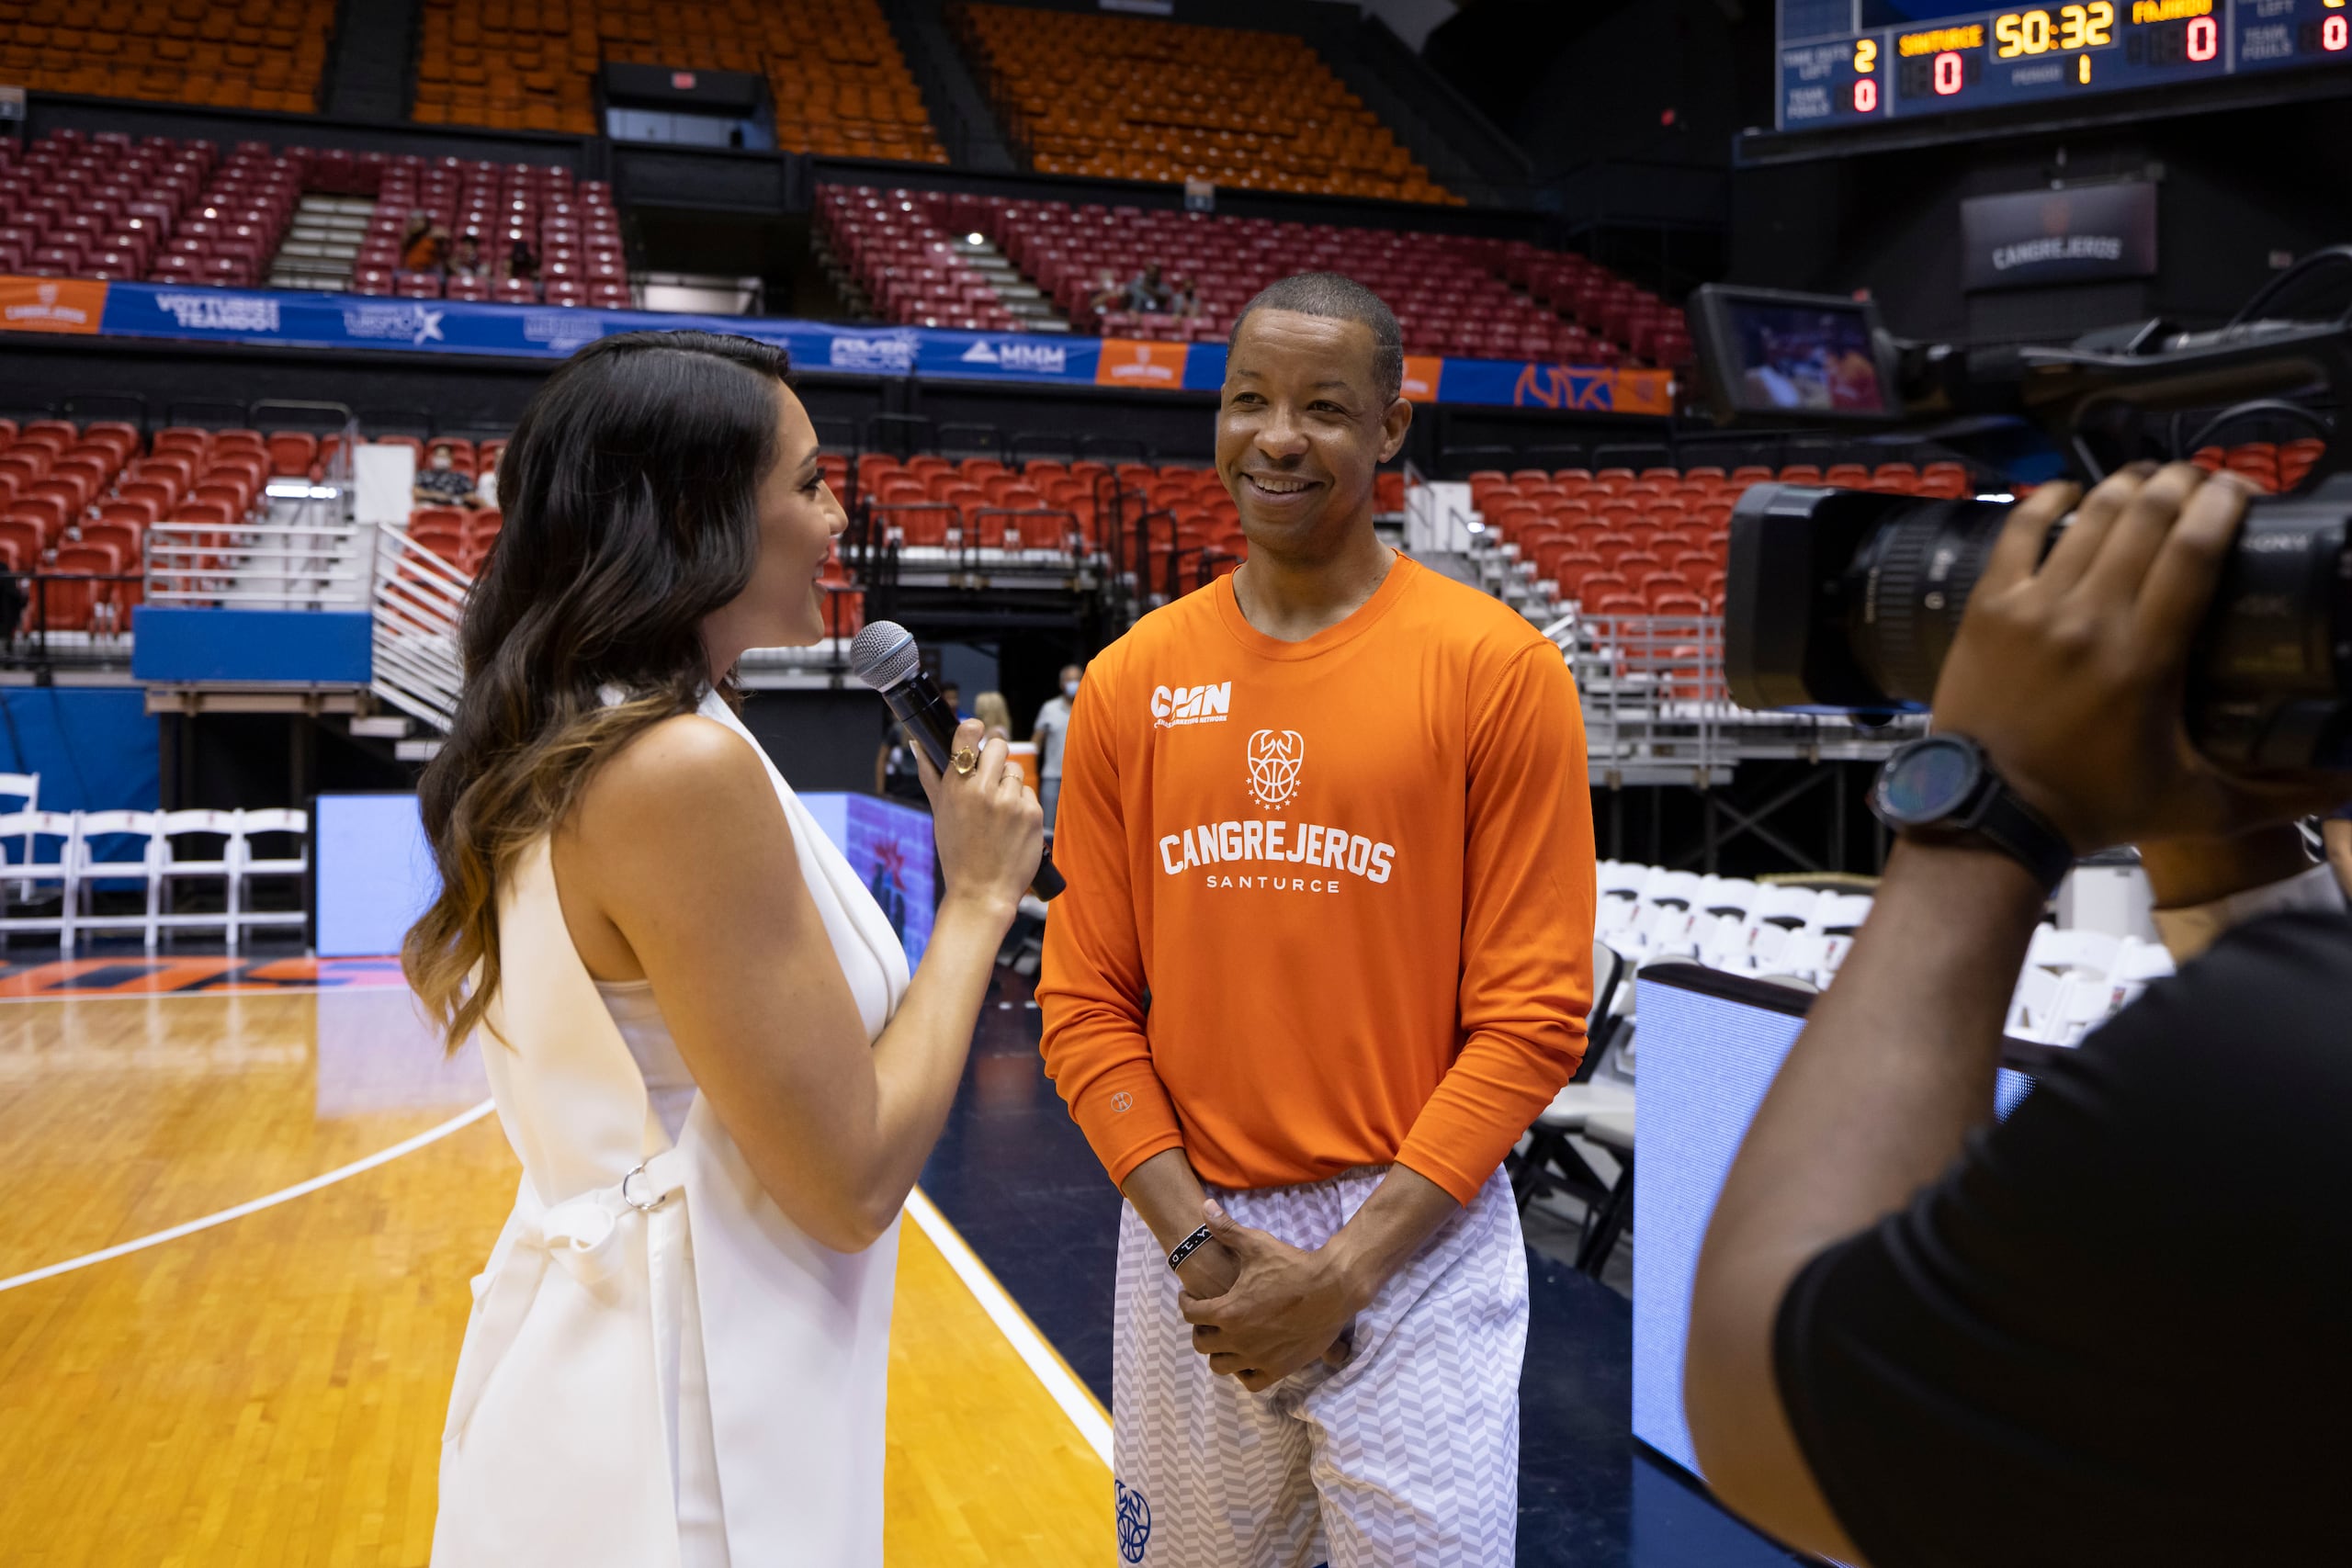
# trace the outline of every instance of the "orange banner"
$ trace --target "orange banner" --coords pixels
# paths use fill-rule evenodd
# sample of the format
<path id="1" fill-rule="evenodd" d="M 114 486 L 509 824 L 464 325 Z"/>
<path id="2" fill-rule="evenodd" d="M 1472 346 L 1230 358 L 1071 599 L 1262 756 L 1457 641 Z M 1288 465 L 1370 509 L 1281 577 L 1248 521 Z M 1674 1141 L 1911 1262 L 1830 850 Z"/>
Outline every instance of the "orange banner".
<path id="1" fill-rule="evenodd" d="M 0 330 L 95 334 L 99 330 L 108 287 L 105 281 L 15 276 L 0 276 Z"/>
<path id="2" fill-rule="evenodd" d="M 1664 369 L 1620 369 L 1615 372 L 1613 411 L 1620 412 L 1666 415 L 1673 412 L 1673 379 L 1671 372 Z"/>
<path id="3" fill-rule="evenodd" d="M 1407 400 L 1416 402 L 1433 402 L 1437 400 L 1443 359 L 1439 355 L 1407 355 L 1404 359 L 1403 377 L 1400 395 Z"/>
<path id="4" fill-rule="evenodd" d="M 1115 339 L 1104 339 L 1098 362 L 1096 380 L 1100 385 L 1163 389 L 1182 389 L 1190 345 L 1182 344 Z"/>

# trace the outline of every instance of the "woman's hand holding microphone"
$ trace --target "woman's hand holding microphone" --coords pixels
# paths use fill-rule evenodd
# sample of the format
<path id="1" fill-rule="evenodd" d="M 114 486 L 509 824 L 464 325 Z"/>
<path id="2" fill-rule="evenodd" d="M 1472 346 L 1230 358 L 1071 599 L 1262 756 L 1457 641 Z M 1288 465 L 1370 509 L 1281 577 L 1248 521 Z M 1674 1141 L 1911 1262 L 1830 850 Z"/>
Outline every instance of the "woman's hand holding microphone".
<path id="1" fill-rule="evenodd" d="M 964 720 L 955 732 L 955 764 L 944 774 L 933 768 L 921 747 L 913 748 L 933 815 L 935 842 L 944 878 L 946 899 L 968 901 L 991 911 L 1009 926 L 1023 895 L 1036 875 L 1043 851 L 1043 811 L 1002 739 L 983 740 L 984 728 L 977 718 Z"/>

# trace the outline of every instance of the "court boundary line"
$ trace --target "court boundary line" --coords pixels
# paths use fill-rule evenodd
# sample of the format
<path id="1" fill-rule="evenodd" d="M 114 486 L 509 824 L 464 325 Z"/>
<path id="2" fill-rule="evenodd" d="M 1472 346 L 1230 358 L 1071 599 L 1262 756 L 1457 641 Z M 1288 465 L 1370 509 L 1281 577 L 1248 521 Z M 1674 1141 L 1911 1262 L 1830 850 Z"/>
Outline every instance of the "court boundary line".
<path id="1" fill-rule="evenodd" d="M 0 994 L 0 1005 L 17 1005 L 44 1002 L 187 998 L 233 999 L 254 997 L 393 992 L 413 992 L 404 984 L 397 986 L 347 986 L 274 985 L 263 983 L 245 987 L 229 987 L 148 991 L 84 991 L 63 990 L 36 995 Z"/>
<path id="2" fill-rule="evenodd" d="M 905 1209 L 1069 1420 L 1107 1469 L 1113 1465 L 1111 1420 L 1102 1406 L 953 1225 L 919 1188 L 910 1191 Z"/>
<path id="3" fill-rule="evenodd" d="M 494 1100 L 486 1099 L 462 1113 L 397 1144 L 344 1166 L 241 1204 L 136 1239 L 0 1280 L 0 1293 L 130 1254 L 214 1227 L 288 1201 L 364 1173 L 438 1141 L 483 1118 L 494 1110 Z"/>

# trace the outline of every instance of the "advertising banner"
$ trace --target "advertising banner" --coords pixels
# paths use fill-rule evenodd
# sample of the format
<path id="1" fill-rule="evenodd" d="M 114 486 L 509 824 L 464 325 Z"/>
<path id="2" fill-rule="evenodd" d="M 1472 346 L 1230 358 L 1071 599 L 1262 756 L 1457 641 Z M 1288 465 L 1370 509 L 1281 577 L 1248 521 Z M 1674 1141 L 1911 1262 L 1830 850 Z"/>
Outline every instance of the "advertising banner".
<path id="1" fill-rule="evenodd" d="M 98 333 L 109 287 L 106 282 L 78 279 L 17 277 L 0 277 L 0 328 L 14 331 L 92 334 Z"/>
<path id="2" fill-rule="evenodd" d="M 2154 276 L 2157 262 L 2156 192 L 2154 184 L 2136 180 L 2064 190 L 2031 191 L 1966 198 L 1961 203 L 1965 289 L 1972 292 Z"/>
<path id="3" fill-rule="evenodd" d="M 993 333 L 895 326 L 274 291 L 0 276 L 0 329 L 281 346 L 559 359 L 611 333 L 689 329 L 751 336 L 783 347 L 803 371 L 1204 391 L 1222 387 L 1227 350 L 1222 343 L 1182 344 L 1052 334 Z M 1654 415 L 1671 412 L 1670 373 L 1408 355 L 1403 394 L 1410 400 Z"/>
<path id="4" fill-rule="evenodd" d="M 1568 412 L 1665 415 L 1672 412 L 1672 377 L 1668 371 L 1643 369 L 1584 368 L 1527 362 L 1446 359 L 1437 399 L 1442 403 L 1540 408 Z"/>
<path id="5" fill-rule="evenodd" d="M 1117 339 L 1102 339 L 1095 379 L 1101 385 L 1168 390 L 1185 389 L 1191 344 Z"/>

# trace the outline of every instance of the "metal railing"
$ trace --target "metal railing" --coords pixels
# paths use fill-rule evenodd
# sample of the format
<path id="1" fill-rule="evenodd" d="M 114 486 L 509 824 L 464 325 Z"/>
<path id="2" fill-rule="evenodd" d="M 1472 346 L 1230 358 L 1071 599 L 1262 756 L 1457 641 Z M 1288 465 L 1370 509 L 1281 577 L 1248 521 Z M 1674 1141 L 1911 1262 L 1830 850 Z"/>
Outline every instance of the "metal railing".
<path id="1" fill-rule="evenodd" d="M 1573 606 L 1544 632 L 1562 649 L 1575 673 L 1587 734 L 1589 765 L 1595 786 L 1677 784 L 1706 789 L 1727 784 L 1739 762 L 1772 761 L 1835 761 L 1879 760 L 1923 728 L 1923 717 L 1899 715 L 1873 723 L 1838 714 L 1750 710 L 1732 702 L 1725 681 L 1723 617 L 1586 614 Z"/>
<path id="2" fill-rule="evenodd" d="M 371 689 L 389 705 L 446 734 L 451 728 L 463 681 L 458 629 L 472 577 L 438 554 L 409 538 L 403 529 L 379 524 L 370 604 L 373 622 Z"/>
<path id="3" fill-rule="evenodd" d="M 363 609 L 367 605 L 376 530 L 345 522 L 288 524 L 242 522 L 230 525 L 168 521 L 151 525 L 145 533 L 145 602 L 155 604 L 292 610 Z"/>

